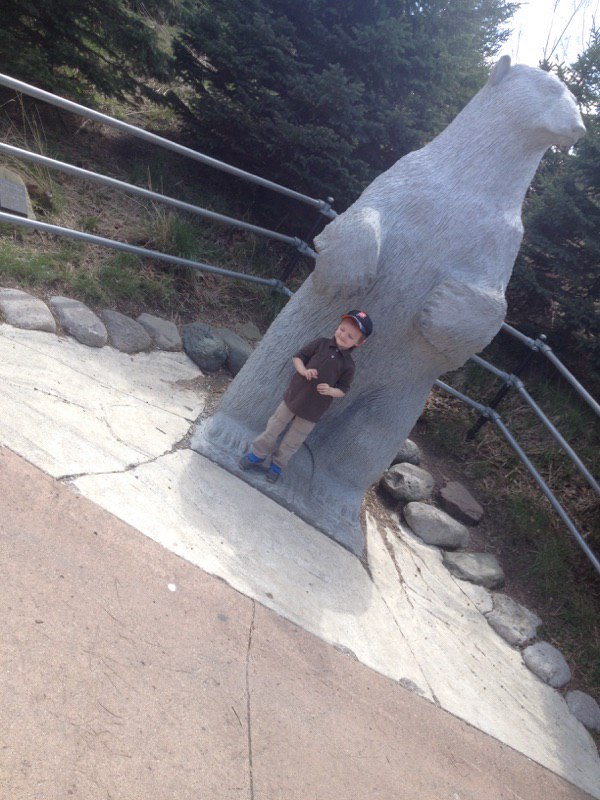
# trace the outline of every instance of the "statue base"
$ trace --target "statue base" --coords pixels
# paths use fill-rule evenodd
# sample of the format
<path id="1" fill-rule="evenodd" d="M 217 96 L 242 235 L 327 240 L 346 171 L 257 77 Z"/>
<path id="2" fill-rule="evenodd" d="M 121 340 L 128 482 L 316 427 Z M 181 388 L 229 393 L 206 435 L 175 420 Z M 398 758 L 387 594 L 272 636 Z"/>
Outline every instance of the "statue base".
<path id="1" fill-rule="evenodd" d="M 360 558 L 365 555 L 365 538 L 360 520 L 361 509 L 364 493 L 361 489 L 353 489 L 347 486 L 336 485 L 331 476 L 319 475 L 310 448 L 310 439 L 297 452 L 277 482 L 271 485 L 266 479 L 265 468 L 243 470 L 239 469 L 239 461 L 260 431 L 252 431 L 228 417 L 221 419 L 218 411 L 214 416 L 198 424 L 191 441 L 192 449 L 224 468 L 334 540 Z"/>

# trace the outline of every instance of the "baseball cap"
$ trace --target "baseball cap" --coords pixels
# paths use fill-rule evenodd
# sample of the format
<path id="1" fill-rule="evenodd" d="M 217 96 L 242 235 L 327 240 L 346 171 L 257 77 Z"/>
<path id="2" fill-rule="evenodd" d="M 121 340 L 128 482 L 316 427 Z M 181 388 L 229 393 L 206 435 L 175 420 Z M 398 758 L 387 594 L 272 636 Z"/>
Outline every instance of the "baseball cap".
<path id="1" fill-rule="evenodd" d="M 343 315 L 342 314 L 342 319 L 347 318 L 353 319 L 359 328 L 365 338 L 372 334 L 373 328 L 373 324 L 370 318 L 366 312 L 359 310 L 352 310 Z"/>

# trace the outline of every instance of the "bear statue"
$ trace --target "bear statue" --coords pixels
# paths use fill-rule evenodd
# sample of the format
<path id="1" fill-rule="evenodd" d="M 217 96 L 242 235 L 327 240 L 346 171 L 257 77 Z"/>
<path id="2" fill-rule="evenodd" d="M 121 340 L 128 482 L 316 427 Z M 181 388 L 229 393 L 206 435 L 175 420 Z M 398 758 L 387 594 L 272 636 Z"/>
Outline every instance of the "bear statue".
<path id="1" fill-rule="evenodd" d="M 191 447 L 241 477 L 358 555 L 365 550 L 359 515 L 365 492 L 386 470 L 420 414 L 433 383 L 442 374 L 458 367 L 489 343 L 501 327 L 507 309 L 504 296 L 522 237 L 521 209 L 525 193 L 548 146 L 569 147 L 586 132 L 575 99 L 558 77 L 537 68 L 514 64 L 504 55 L 494 67 L 486 84 L 442 133 L 420 150 L 409 153 L 371 183 L 352 206 L 326 226 L 315 242 L 317 253 L 315 269 L 272 324 L 260 344 L 230 386 L 215 414 L 197 426 Z M 237 462 L 280 402 L 293 371 L 292 356 L 302 344 L 321 336 L 332 336 L 341 315 L 351 308 L 365 309 L 373 321 L 374 333 L 355 353 L 356 376 L 345 398 L 335 401 L 288 465 L 280 482 L 270 485 L 258 471 L 240 474 Z"/>

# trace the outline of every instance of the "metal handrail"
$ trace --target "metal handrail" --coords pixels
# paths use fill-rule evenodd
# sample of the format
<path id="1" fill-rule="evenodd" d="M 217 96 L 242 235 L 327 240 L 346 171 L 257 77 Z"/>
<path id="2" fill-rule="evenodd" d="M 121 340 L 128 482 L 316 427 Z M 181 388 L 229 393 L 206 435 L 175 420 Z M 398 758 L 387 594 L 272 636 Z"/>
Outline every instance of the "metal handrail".
<path id="1" fill-rule="evenodd" d="M 203 263 L 171 255 L 145 248 L 75 230 L 37 221 L 3 212 L 0 212 L 0 222 L 5 222 L 19 226 L 43 231 L 49 233 L 87 242 L 138 255 L 185 266 L 200 271 L 269 286 L 275 290 L 289 297 L 293 294 L 279 279 L 268 279 L 224 269 Z"/>
<path id="2" fill-rule="evenodd" d="M 439 380 L 435 380 L 435 385 L 475 409 L 482 415 L 493 421 L 500 430 L 521 461 L 532 476 L 542 491 L 590 561 L 600 575 L 600 561 L 591 549 L 578 529 L 546 483 L 534 465 L 513 436 L 497 411 L 476 401 L 450 386 Z"/>
<path id="3" fill-rule="evenodd" d="M 28 95 L 58 107 L 118 129 L 154 144 L 294 199 L 314 206 L 325 216 L 331 219 L 337 216 L 331 207 L 332 199 L 318 200 L 257 176 L 132 125 L 121 121 L 6 75 L 0 74 L 0 85 Z M 202 208 L 189 203 L 63 162 L 0 142 L 0 152 L 13 157 L 20 158 L 79 177 L 169 205 L 220 223 L 226 224 L 291 245 L 300 253 L 315 259 L 317 254 L 307 243 L 298 237 L 293 237 Z M 193 260 L 183 258 L 71 229 L 30 220 L 16 215 L 1 213 L 0 220 L 16 225 L 46 231 L 58 235 L 189 267 L 194 269 L 244 281 L 266 285 L 289 297 L 293 294 L 280 279 L 266 279 L 217 267 Z"/>
<path id="4" fill-rule="evenodd" d="M 0 73 L 0 84 L 6 87 L 85 117 L 126 132 L 134 136 L 219 170 L 315 207 L 326 217 L 333 218 L 337 215 L 326 200 L 316 199 L 225 163 L 182 145 L 176 143 L 138 127 L 113 118 L 107 115 L 84 106 Z"/>
<path id="5" fill-rule="evenodd" d="M 316 258 L 316 252 L 310 248 L 308 244 L 299 238 L 289 236 L 226 216 L 144 188 L 63 162 L 20 148 L 0 142 L 0 152 L 13 157 L 25 159 L 48 168 L 53 168 L 86 180 L 105 185 L 136 195 L 160 202 L 209 219 L 243 229 L 293 246 L 302 254 Z"/>
<path id="6" fill-rule="evenodd" d="M 503 322 L 502 329 L 520 341 L 532 350 L 540 352 L 553 364 L 567 381 L 592 409 L 600 417 L 600 405 L 571 373 L 554 353 L 543 337 L 534 340 L 527 336 L 508 324 Z"/>
<path id="7" fill-rule="evenodd" d="M 493 421 L 501 431 L 511 446 L 515 451 L 542 491 L 569 530 L 596 570 L 600 575 L 600 562 L 562 506 L 556 498 L 535 467 L 510 432 L 497 412 L 492 410 L 491 415 Z"/>
<path id="8" fill-rule="evenodd" d="M 594 491 L 600 496 L 600 486 L 576 453 L 528 392 L 523 382 L 518 376 L 504 372 L 482 358 L 478 356 L 472 356 L 472 360 L 501 379 L 507 384 L 513 386 L 529 406 L 543 425 L 562 448 Z"/>
<path id="9" fill-rule="evenodd" d="M 472 355 L 469 360 L 473 361 L 504 380 L 507 381 L 510 376 L 509 375 L 477 355 Z"/>

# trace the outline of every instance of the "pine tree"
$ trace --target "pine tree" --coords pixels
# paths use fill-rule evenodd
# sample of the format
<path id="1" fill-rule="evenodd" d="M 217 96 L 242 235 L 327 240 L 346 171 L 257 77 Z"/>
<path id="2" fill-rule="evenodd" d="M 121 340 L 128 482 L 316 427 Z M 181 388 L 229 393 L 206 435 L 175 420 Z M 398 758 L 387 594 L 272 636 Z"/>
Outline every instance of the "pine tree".
<path id="1" fill-rule="evenodd" d="M 121 96 L 143 88 L 142 80 L 151 77 L 166 78 L 169 74 L 169 58 L 159 46 L 157 34 L 145 16 L 136 12 L 135 3 L 124 0 L 43 0 L 0 0 L 2 23 L 0 31 L 0 71 L 43 88 L 73 96 L 94 89 L 108 96 Z M 173 0 L 162 4 L 173 8 Z"/>
<path id="2" fill-rule="evenodd" d="M 487 69 L 484 59 L 494 53 L 506 34 L 499 30 L 515 7 L 505 0 L 411 2 L 404 0 L 245 0 L 206 0 L 191 16 L 175 48 L 178 69 L 195 92 L 186 117 L 200 149 L 310 194 L 336 195 L 338 208 L 352 200 L 368 181 L 407 152 L 420 146 L 441 130 L 483 83 Z"/>
<path id="3" fill-rule="evenodd" d="M 600 380 L 600 274 L 600 33 L 594 31 L 589 47 L 571 68 L 561 67 L 560 72 L 583 105 L 587 134 L 569 153 L 553 150 L 548 153 L 529 194 L 524 209 L 525 237 L 509 290 L 509 310 L 512 321 L 536 333 L 543 332 L 549 334 L 553 348 L 576 367 L 579 360 L 580 373 L 586 373 L 587 382 Z"/>

